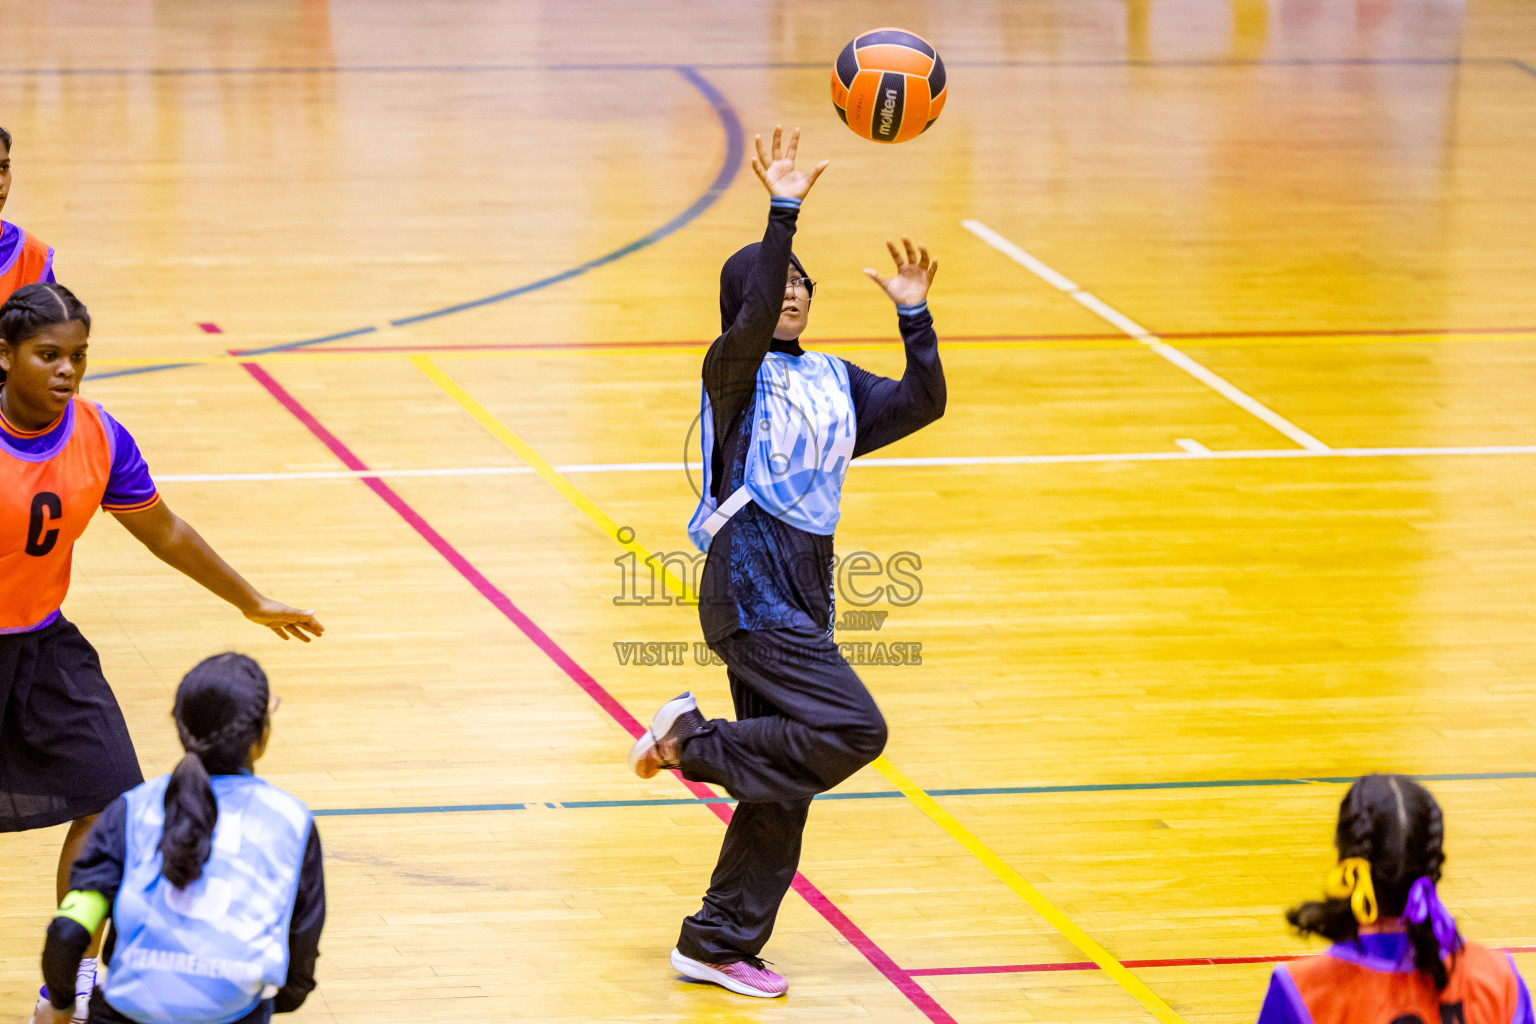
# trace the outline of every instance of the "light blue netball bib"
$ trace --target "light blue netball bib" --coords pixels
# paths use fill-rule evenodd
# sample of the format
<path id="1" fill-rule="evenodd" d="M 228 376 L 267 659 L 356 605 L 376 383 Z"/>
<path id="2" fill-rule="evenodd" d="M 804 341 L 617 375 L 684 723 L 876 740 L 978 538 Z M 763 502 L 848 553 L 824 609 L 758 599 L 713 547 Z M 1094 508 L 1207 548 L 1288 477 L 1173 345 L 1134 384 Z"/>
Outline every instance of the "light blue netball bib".
<path id="1" fill-rule="evenodd" d="M 797 357 L 769 351 L 757 372 L 753 402 L 749 410 L 751 435 L 742 487 L 717 505 L 713 498 L 712 459 L 715 443 L 712 413 L 706 389 L 701 402 L 701 438 L 704 474 L 703 496 L 688 526 L 689 536 L 701 551 L 707 551 L 714 535 L 749 499 L 780 520 L 812 534 L 832 536 L 839 519 L 841 490 L 856 442 L 856 420 L 846 366 L 840 358 L 809 351 Z"/>
<path id="2" fill-rule="evenodd" d="M 136 1021 L 175 1021 L 179 1024 L 226 1024 L 248 1014 L 261 999 L 272 996 L 286 981 L 289 954 L 288 933 L 311 823 L 310 813 L 300 800 L 251 775 L 218 775 L 210 781 L 219 808 L 210 855 L 199 880 L 180 890 L 162 876 L 159 844 L 164 825 L 164 797 L 169 775 L 150 780 L 127 793 L 126 854 L 123 881 L 113 907 L 113 926 L 118 936 L 104 993 L 111 1006 Z"/>

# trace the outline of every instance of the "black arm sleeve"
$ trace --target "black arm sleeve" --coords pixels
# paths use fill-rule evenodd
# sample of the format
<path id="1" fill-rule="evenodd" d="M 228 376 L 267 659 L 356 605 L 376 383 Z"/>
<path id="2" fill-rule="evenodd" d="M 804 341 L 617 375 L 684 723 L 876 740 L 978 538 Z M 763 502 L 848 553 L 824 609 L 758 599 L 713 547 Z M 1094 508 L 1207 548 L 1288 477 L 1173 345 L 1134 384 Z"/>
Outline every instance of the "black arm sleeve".
<path id="1" fill-rule="evenodd" d="M 68 917 L 55 917 L 48 928 L 42 959 L 43 974 L 51 1003 L 58 1011 L 74 1007 L 76 975 L 82 957 L 90 943 L 92 936 L 80 923 Z"/>
<path id="2" fill-rule="evenodd" d="M 316 986 L 314 974 L 319 951 L 318 946 L 325 919 L 325 897 L 321 846 L 318 832 L 312 823 L 304 855 L 289 936 L 289 965 L 287 979 L 275 998 L 274 1008 L 279 1014 L 297 1010 Z"/>
<path id="3" fill-rule="evenodd" d="M 717 443 L 722 443 L 728 427 L 750 402 L 758 369 L 770 346 L 782 309 L 793 238 L 797 225 L 798 209 L 772 205 L 763 240 L 744 292 L 742 306 L 735 321 L 709 348 L 703 363 L 703 381 L 710 398 Z M 720 468 L 717 464 L 714 479 L 719 480 Z"/>
<path id="4" fill-rule="evenodd" d="M 92 891 L 100 893 L 110 902 L 114 901 L 123 877 L 126 840 L 126 803 L 120 796 L 103 811 L 89 834 L 84 851 L 70 868 L 70 891 Z M 90 943 L 92 936 L 80 923 L 68 917 L 55 917 L 48 928 L 42 959 L 43 974 L 52 1005 L 61 1010 L 73 1007 L 75 999 L 75 977 L 82 957 Z"/>
<path id="5" fill-rule="evenodd" d="M 901 381 L 876 375 L 848 362 L 847 366 L 857 422 L 854 457 L 874 451 L 912 433 L 943 416 L 947 399 L 946 384 L 931 316 L 926 309 L 914 314 L 898 316 L 908 361 Z"/>

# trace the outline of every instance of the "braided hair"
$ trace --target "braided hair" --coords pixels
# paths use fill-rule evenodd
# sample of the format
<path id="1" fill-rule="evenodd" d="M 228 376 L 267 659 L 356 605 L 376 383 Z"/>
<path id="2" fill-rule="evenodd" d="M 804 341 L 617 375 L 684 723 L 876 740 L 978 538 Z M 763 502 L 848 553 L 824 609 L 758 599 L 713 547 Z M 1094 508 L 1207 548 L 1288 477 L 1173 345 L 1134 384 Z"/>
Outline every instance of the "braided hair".
<path id="1" fill-rule="evenodd" d="M 54 283 L 34 283 L 16 290 L 0 307 L 0 340 L 15 349 L 27 340 L 36 336 L 49 327 L 75 321 L 82 323 L 88 337 L 91 326 L 91 318 L 88 309 L 67 287 Z M 0 384 L 5 381 L 5 372 L 0 369 Z"/>
<path id="2" fill-rule="evenodd" d="M 267 677 L 257 662 L 244 654 L 226 653 L 205 659 L 185 675 L 178 689 L 173 714 L 185 754 L 172 773 L 164 797 L 164 827 L 159 847 L 162 854 L 161 874 L 179 889 L 198 881 L 209 856 L 218 810 L 210 779 L 211 774 L 232 774 L 245 765 L 251 747 L 260 741 L 268 725 L 269 687 Z"/>
<path id="3" fill-rule="evenodd" d="M 1405 775 L 1370 774 L 1355 781 L 1342 800 L 1334 842 L 1341 860 L 1359 857 L 1371 863 L 1371 879 L 1382 916 L 1402 916 L 1415 881 L 1426 877 L 1438 884 L 1444 862 L 1442 810 L 1428 790 Z M 1301 904 L 1286 911 L 1286 919 L 1301 933 L 1319 935 L 1337 943 L 1353 941 L 1359 936 L 1359 925 L 1348 898 L 1330 898 Z M 1404 923 L 1415 952 L 1415 966 L 1443 990 L 1448 983 L 1448 972 L 1430 921 Z"/>

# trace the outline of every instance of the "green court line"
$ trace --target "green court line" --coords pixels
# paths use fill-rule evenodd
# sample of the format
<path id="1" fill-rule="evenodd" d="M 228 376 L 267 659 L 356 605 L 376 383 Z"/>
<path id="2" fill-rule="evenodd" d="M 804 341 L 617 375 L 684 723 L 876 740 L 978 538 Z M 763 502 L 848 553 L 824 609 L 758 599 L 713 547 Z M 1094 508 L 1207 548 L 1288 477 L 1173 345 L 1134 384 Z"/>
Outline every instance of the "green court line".
<path id="1" fill-rule="evenodd" d="M 1015 796 L 1084 793 L 1162 791 L 1347 784 L 1354 781 L 1355 776 L 1253 779 L 1199 780 L 1135 783 L 1082 784 L 1002 787 L 967 787 L 927 790 L 931 796 Z M 728 797 L 699 799 L 689 797 L 466 804 L 454 804 L 358 808 L 319 809 L 311 811 L 314 816 L 352 816 L 490 812 L 546 809 L 587 809 L 653 807 L 705 804 L 732 804 L 737 802 Z M 1536 771 L 1428 774 L 1415 776 L 1419 781 L 1436 782 L 1518 780 L 1536 779 Z M 830 792 L 818 795 L 815 800 L 867 800 L 900 799 L 904 795 L 896 790 L 858 792 Z"/>

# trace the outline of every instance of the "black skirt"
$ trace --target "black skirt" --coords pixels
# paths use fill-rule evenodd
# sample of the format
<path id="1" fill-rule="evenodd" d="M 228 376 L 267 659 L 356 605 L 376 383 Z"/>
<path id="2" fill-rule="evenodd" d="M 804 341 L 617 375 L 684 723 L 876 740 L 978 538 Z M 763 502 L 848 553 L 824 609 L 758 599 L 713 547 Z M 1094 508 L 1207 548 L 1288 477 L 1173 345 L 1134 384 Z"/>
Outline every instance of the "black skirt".
<path id="1" fill-rule="evenodd" d="M 74 626 L 62 617 L 44 628 L 25 633 L 0 635 L 0 833 L 52 826 L 101 812 L 113 799 L 144 781 L 124 718 L 104 675 L 96 651 Z"/>

